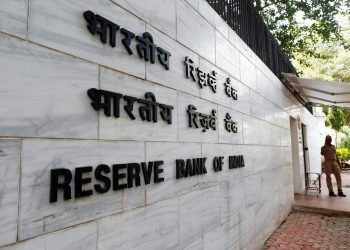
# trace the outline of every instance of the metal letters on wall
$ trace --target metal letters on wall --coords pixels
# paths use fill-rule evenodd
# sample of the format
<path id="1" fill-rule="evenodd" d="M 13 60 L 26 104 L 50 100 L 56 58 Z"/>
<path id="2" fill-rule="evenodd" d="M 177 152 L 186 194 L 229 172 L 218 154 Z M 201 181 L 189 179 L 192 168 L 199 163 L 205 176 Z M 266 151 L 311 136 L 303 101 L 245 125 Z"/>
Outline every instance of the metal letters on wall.
<path id="1" fill-rule="evenodd" d="M 187 79 L 191 78 L 193 81 L 198 83 L 201 89 L 202 88 L 208 85 L 215 94 L 217 91 L 217 79 L 216 75 L 217 75 L 216 71 L 212 71 L 212 73 L 207 73 L 203 71 L 198 67 L 196 67 L 192 64 L 195 62 L 188 57 L 185 58 L 186 71 L 186 75 Z"/>
<path id="2" fill-rule="evenodd" d="M 91 106 L 97 111 L 103 109 L 106 116 L 110 117 L 113 110 L 113 116 L 118 119 L 120 115 L 120 101 L 122 98 L 125 102 L 124 109 L 126 113 L 127 113 L 131 120 L 135 120 L 136 118 L 133 113 L 134 103 L 136 102 L 144 105 L 139 107 L 139 114 L 142 120 L 150 122 L 153 121 L 155 124 L 158 120 L 158 107 L 161 109 L 160 114 L 162 119 L 168 123 L 168 124 L 172 124 L 172 111 L 174 107 L 170 105 L 163 104 L 156 102 L 156 99 L 153 93 L 149 92 L 145 93 L 145 99 L 138 98 L 125 95 L 100 89 L 91 88 L 86 92 L 92 101 Z"/>
<path id="3" fill-rule="evenodd" d="M 108 40 L 111 46 L 114 47 L 116 46 L 116 39 L 117 31 L 124 35 L 122 42 L 129 55 L 133 55 L 133 51 L 131 48 L 131 41 L 136 38 L 138 43 L 136 47 L 139 57 L 154 64 L 155 62 L 156 52 L 158 52 L 157 56 L 160 63 L 162 65 L 169 71 L 169 66 L 171 53 L 164 49 L 154 44 L 153 38 L 151 34 L 147 32 L 143 33 L 142 36 L 137 36 L 132 32 L 124 28 L 120 28 L 120 26 L 105 18 L 89 10 L 85 11 L 83 15 L 88 24 L 87 27 L 91 34 L 95 35 L 97 33 L 100 37 L 100 41 L 105 44 Z"/>
<path id="4" fill-rule="evenodd" d="M 93 195 L 94 193 L 103 194 L 111 190 L 116 191 L 141 186 L 142 178 L 144 181 L 144 185 L 149 185 L 153 179 L 154 184 L 164 182 L 165 178 L 161 176 L 164 171 L 162 167 L 165 161 L 148 161 L 150 162 L 115 164 L 110 166 L 105 164 L 99 164 L 94 170 L 92 166 L 77 167 L 72 170 L 67 168 L 61 168 L 51 169 L 50 174 L 51 178 L 50 183 L 50 203 L 54 203 L 58 201 L 58 194 L 63 195 L 63 200 L 69 200 L 73 198 L 77 199 Z M 203 158 L 183 159 L 176 159 L 175 163 L 176 171 L 176 179 L 185 178 L 198 175 L 203 175 L 207 174 L 206 159 L 208 158 L 204 157 Z M 234 155 L 228 157 L 228 169 L 240 168 L 245 166 L 243 155 Z M 212 166 L 215 172 L 222 171 L 224 164 L 224 156 L 218 156 L 213 158 Z"/>
<path id="5" fill-rule="evenodd" d="M 235 100 L 239 99 L 238 98 L 237 94 L 237 90 L 232 87 L 230 78 L 227 78 L 226 82 L 224 83 L 225 87 L 225 92 L 228 97 L 232 97 Z"/>
<path id="6" fill-rule="evenodd" d="M 72 170 L 64 168 L 51 169 L 50 196 L 50 203 L 57 202 L 59 194 L 63 195 L 64 200 L 89 196 L 96 192 L 102 194 L 111 190 L 115 191 L 140 186 L 142 177 L 145 185 L 150 184 L 153 178 L 153 183 L 159 183 L 165 181 L 161 175 L 164 171 L 162 167 L 164 161 L 150 161 L 150 162 L 115 164 L 109 166 L 105 164 L 98 165 L 95 169 L 91 166 L 78 167 Z M 138 111 L 139 115 L 143 121 L 156 123 L 158 119 L 158 108 L 161 117 L 167 124 L 172 124 L 172 114 L 173 106 L 156 102 L 156 96 L 151 92 L 146 92 L 143 99 L 101 89 L 91 88 L 86 93 L 91 100 L 92 107 L 97 111 L 103 110 L 107 118 L 113 115 L 116 119 L 120 117 L 120 107 L 122 100 L 124 110 L 132 121 L 136 119 L 133 111 L 135 102 L 139 104 Z M 111 47 L 116 47 L 116 39 L 118 30 L 124 37 L 121 42 L 130 56 L 134 53 L 131 47 L 131 43 L 134 38 L 137 42 L 136 49 L 139 57 L 154 64 L 156 60 L 156 52 L 159 63 L 169 70 L 170 53 L 154 44 L 153 38 L 150 33 L 146 32 L 139 36 L 126 29 L 91 11 L 84 11 L 84 17 L 88 24 L 87 27 L 91 34 L 98 34 L 102 43 L 109 43 Z M 186 77 L 197 83 L 200 88 L 209 87 L 216 95 L 217 91 L 217 72 L 213 71 L 210 73 L 202 71 L 199 67 L 195 67 L 192 59 L 185 57 Z M 206 157 L 189 159 L 176 159 L 176 179 L 186 178 L 191 176 L 207 174 Z M 190 103 L 187 110 L 189 122 L 189 127 L 202 128 L 203 133 L 209 129 L 216 130 L 217 116 L 214 108 L 209 115 L 198 112 L 196 107 Z M 228 156 L 228 169 L 241 168 L 245 166 L 243 155 Z M 224 120 L 225 128 L 229 133 L 238 133 L 237 122 L 233 121 L 228 112 Z M 233 87 L 229 78 L 224 83 L 226 95 L 234 100 L 238 100 L 237 91 Z M 213 157 L 212 167 L 215 172 L 223 171 L 224 156 Z"/>
<path id="7" fill-rule="evenodd" d="M 210 128 L 214 130 L 216 130 L 216 110 L 213 109 L 211 115 L 207 115 L 196 111 L 198 109 L 193 105 L 189 105 L 187 111 L 189 119 L 189 127 L 192 127 L 199 128 L 199 124 L 203 129 L 202 130 L 203 132 L 207 132 L 205 131 Z"/>
<path id="8" fill-rule="evenodd" d="M 225 125 L 225 129 L 229 132 L 236 133 L 238 132 L 237 124 L 238 123 L 233 121 L 232 122 L 231 117 L 229 113 L 226 113 L 226 118 L 224 120 Z"/>

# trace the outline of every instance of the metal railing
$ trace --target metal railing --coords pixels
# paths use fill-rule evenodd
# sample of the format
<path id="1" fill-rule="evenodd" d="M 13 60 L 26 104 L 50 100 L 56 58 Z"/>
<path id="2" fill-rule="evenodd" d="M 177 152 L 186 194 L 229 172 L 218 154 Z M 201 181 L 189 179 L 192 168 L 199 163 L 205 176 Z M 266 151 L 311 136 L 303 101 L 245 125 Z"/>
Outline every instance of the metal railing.
<path id="1" fill-rule="evenodd" d="M 298 74 L 286 54 L 282 50 L 280 46 L 269 30 L 260 16 L 255 9 L 252 3 L 248 0 L 206 0 L 210 5 L 223 19 L 237 34 L 259 57 L 279 79 L 282 72 Z"/>

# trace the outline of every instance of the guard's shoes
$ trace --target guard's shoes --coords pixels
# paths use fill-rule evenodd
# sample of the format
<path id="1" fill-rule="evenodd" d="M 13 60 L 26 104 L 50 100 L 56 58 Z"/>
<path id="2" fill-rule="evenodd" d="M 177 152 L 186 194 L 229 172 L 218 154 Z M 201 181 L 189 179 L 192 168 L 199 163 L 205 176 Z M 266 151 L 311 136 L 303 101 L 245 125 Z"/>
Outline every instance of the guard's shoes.
<path id="1" fill-rule="evenodd" d="M 330 193 L 329 191 L 329 196 L 336 197 L 337 196 L 332 190 Z"/>
<path id="2" fill-rule="evenodd" d="M 342 197 L 346 197 L 346 196 L 341 190 L 339 193 L 338 191 L 338 196 Z"/>

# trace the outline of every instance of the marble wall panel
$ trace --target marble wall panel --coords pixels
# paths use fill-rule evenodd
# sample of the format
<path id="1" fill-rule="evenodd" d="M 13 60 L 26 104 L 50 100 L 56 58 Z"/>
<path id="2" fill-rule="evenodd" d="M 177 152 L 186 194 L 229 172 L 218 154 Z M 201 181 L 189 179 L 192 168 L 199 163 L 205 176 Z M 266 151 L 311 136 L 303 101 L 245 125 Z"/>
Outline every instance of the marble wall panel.
<path id="1" fill-rule="evenodd" d="M 200 88 L 200 85 L 196 82 L 190 82 L 197 86 L 196 87 L 200 89 L 200 97 L 207 100 L 217 103 L 229 108 L 232 106 L 232 102 L 234 102 L 233 98 L 228 96 L 225 91 L 225 84 L 228 77 L 229 79 L 229 75 L 201 57 L 200 56 L 199 67 L 203 72 L 204 72 L 212 74 L 213 70 L 214 71 L 218 74 L 216 74 L 217 80 L 217 85 L 216 83 L 217 88 L 216 92 L 212 92 L 214 91 L 208 86 L 204 86 L 203 88 Z M 237 90 L 237 86 L 233 85 L 233 88 L 234 86 Z"/>
<path id="2" fill-rule="evenodd" d="M 244 39 L 240 39 L 242 45 L 241 45 L 244 49 L 245 50 L 241 53 L 244 55 L 256 66 L 258 67 L 262 64 L 266 65 L 261 61 L 261 60 L 255 53 L 243 40 Z"/>
<path id="3" fill-rule="evenodd" d="M 219 185 L 197 191 L 184 195 L 179 198 L 180 230 L 180 248 L 184 248 L 190 244 L 194 241 L 201 237 L 206 233 L 211 231 L 220 225 L 220 186 Z"/>
<path id="4" fill-rule="evenodd" d="M 280 152 L 279 147 L 265 146 L 253 146 L 253 156 L 254 172 L 257 173 L 271 169 L 275 167 L 279 167 L 282 165 L 280 159 L 280 158 L 284 157 L 279 154 Z"/>
<path id="5" fill-rule="evenodd" d="M 251 115 L 257 118 L 261 119 L 265 119 L 267 116 L 269 114 L 273 116 L 274 114 L 272 110 L 268 110 L 271 109 L 271 106 L 267 100 L 265 99 L 260 95 L 253 91 L 250 92 L 251 108 Z"/>
<path id="6" fill-rule="evenodd" d="M 234 171 L 234 169 L 230 169 L 228 168 L 229 164 L 229 160 L 228 160 L 230 155 L 233 155 L 233 149 L 232 145 L 228 144 L 221 144 L 203 143 L 202 146 L 202 156 L 207 158 L 206 163 L 207 161 L 207 169 L 208 173 L 207 174 L 204 178 L 205 181 L 209 183 L 218 183 L 230 181 L 233 179 Z M 213 163 L 214 157 L 224 157 L 222 161 L 223 161 L 222 171 L 215 172 L 213 167 Z"/>
<path id="7" fill-rule="evenodd" d="M 260 138 L 259 139 L 260 145 L 271 145 L 272 140 L 272 136 L 276 136 L 277 135 L 273 135 L 272 127 L 273 125 L 268 122 L 262 121 L 264 120 L 259 120 L 259 130 L 262 132 L 259 134 Z"/>
<path id="8" fill-rule="evenodd" d="M 251 104 L 251 115 L 257 118 L 262 119 L 276 125 L 289 129 L 289 117 L 288 113 L 282 110 L 277 106 L 266 99 L 262 96 L 253 91 L 250 92 Z"/>
<path id="9" fill-rule="evenodd" d="M 218 111 L 218 116 L 219 138 L 219 142 L 224 143 L 239 144 L 243 144 L 243 125 L 242 114 L 240 113 L 227 108 L 219 105 L 218 107 L 219 113 Z M 229 132 L 226 128 L 225 126 L 227 118 L 226 116 L 228 113 L 231 118 L 230 120 L 237 123 L 236 125 L 237 129 L 237 133 Z M 232 129 L 232 127 L 229 128 Z"/>
<path id="10" fill-rule="evenodd" d="M 211 62 L 215 62 L 215 31 L 213 27 L 197 12 L 192 8 L 190 8 L 190 5 L 183 0 L 177 0 L 177 40 Z"/>
<path id="11" fill-rule="evenodd" d="M 224 183 L 221 184 L 221 222 L 222 224 L 229 220 L 232 217 L 240 212 L 244 207 L 244 180 L 242 179 L 236 179 L 232 181 Z"/>
<path id="12" fill-rule="evenodd" d="M 97 222 L 94 222 L 81 225 L 77 227 L 51 234 L 45 237 L 46 239 L 46 249 L 59 250 L 67 250 L 65 249 L 80 250 L 78 249 L 95 250 L 97 247 Z"/>
<path id="13" fill-rule="evenodd" d="M 236 215 L 233 218 L 231 223 L 233 223 L 233 236 L 232 238 L 234 242 L 234 249 L 255 249 L 251 247 L 256 238 L 255 227 L 255 208 L 256 207 L 252 206 L 251 207 L 243 209 Z"/>
<path id="14" fill-rule="evenodd" d="M 190 245 L 184 248 L 183 250 L 202 250 L 203 248 L 203 238 L 200 238 L 194 242 Z"/>
<path id="15" fill-rule="evenodd" d="M 177 91 L 140 79 L 127 75 L 102 67 L 100 74 L 100 88 L 106 90 L 133 97 L 145 99 L 145 93 L 152 92 L 155 96 L 157 102 L 159 103 L 173 106 L 172 115 L 172 124 L 168 124 L 168 122 L 163 120 L 160 114 L 160 107 L 157 108 L 157 117 L 158 121 L 156 123 L 142 120 L 139 113 L 139 108 L 144 105 L 138 103 L 134 103 L 133 115 L 135 116 L 135 120 L 131 119 L 124 109 L 124 105 L 126 105 L 126 101 L 122 100 L 120 102 L 120 117 L 116 119 L 113 115 L 108 118 L 101 109 L 99 112 L 100 125 L 99 123 L 99 138 L 104 139 L 133 140 L 142 140 L 173 141 L 177 140 Z M 92 107 L 91 108 L 91 112 L 96 112 Z"/>
<path id="16" fill-rule="evenodd" d="M 281 184 L 282 186 L 286 186 L 290 185 L 293 181 L 292 178 L 291 167 L 288 165 L 286 165 L 281 167 L 280 178 Z"/>
<path id="17" fill-rule="evenodd" d="M 282 136 L 281 139 L 281 146 L 286 146 L 290 147 L 291 145 L 291 134 L 290 130 L 281 129 Z"/>
<path id="18" fill-rule="evenodd" d="M 233 232 L 234 228 L 233 225 L 235 224 L 228 222 L 215 229 L 208 233 L 204 235 L 203 240 L 203 249 L 208 250 L 212 249 L 216 249 L 225 250 L 234 249 L 234 245 Z"/>
<path id="19" fill-rule="evenodd" d="M 283 133 L 285 129 L 278 126 L 272 124 L 271 127 L 271 145 L 276 146 L 281 146 L 281 142 L 282 138 L 285 134 Z"/>
<path id="20" fill-rule="evenodd" d="M 152 34 L 155 41 L 162 45 L 171 53 L 169 70 L 165 70 L 161 65 L 146 64 L 146 79 L 152 81 L 156 82 L 168 87 L 198 96 L 200 91 L 198 84 L 197 84 L 191 80 L 186 78 L 186 72 L 185 59 L 187 55 L 193 62 L 194 67 L 199 67 L 199 56 L 176 41 L 170 38 L 149 25 L 146 25 L 146 30 Z"/>
<path id="21" fill-rule="evenodd" d="M 259 203 L 255 206 L 255 226 L 256 232 L 259 232 L 256 236 L 259 242 L 259 245 L 263 245 L 265 241 L 274 231 L 278 226 L 279 224 L 279 202 L 278 193 L 272 193 L 270 189 L 271 196 L 271 200 L 266 200 Z"/>
<path id="22" fill-rule="evenodd" d="M 86 89 L 98 87 L 98 66 L 90 63 L 59 53 L 47 49 L 6 35 L 0 35 L 0 55 L 4 60 L 0 60 L 1 78 L 6 80 L 6 84 L 0 85 L 0 113 L 1 119 L 0 132 L 2 136 L 58 137 L 73 138 L 97 138 L 98 115 L 91 111 L 86 92 Z"/>
<path id="23" fill-rule="evenodd" d="M 240 54 L 239 60 L 240 62 L 240 78 L 242 82 L 250 88 L 254 90 L 256 90 L 257 80 L 256 68 L 254 64 L 249 61 L 244 55 Z"/>
<path id="24" fill-rule="evenodd" d="M 253 174 L 253 153 L 252 146 L 242 145 L 218 144 L 204 143 L 206 144 L 202 144 L 202 156 L 207 158 L 209 169 L 207 167 L 208 173 L 203 180 L 209 183 L 216 183 L 229 182 L 235 179 L 237 179 Z M 241 168 L 233 169 L 228 169 L 229 163 L 229 155 L 244 155 L 245 166 Z M 213 168 L 213 161 L 214 157 L 218 157 L 223 155 L 223 164 L 222 171 L 215 172 Z"/>
<path id="25" fill-rule="evenodd" d="M 164 164 L 163 166 L 164 172 L 162 176 L 165 178 L 164 182 L 157 184 L 152 184 L 146 187 L 146 203 L 149 204 L 166 199 L 170 197 L 174 197 L 184 193 L 187 193 L 197 189 L 203 188 L 202 183 L 205 179 L 202 175 L 179 179 L 176 179 L 176 159 L 184 159 L 201 158 L 201 145 L 198 143 L 182 143 L 160 142 L 146 142 L 146 161 L 164 160 Z M 209 171 L 209 160 L 206 164 Z M 203 155 L 203 157 L 207 157 L 207 155 Z"/>
<path id="26" fill-rule="evenodd" d="M 245 187 L 244 185 L 245 191 L 245 207 L 247 208 L 257 203 L 261 200 L 262 194 L 262 183 L 261 174 L 257 174 L 253 175 L 245 177 L 244 181 Z"/>
<path id="27" fill-rule="evenodd" d="M 2 248 L 0 247 L 1 250 L 29 250 L 33 249 L 38 250 L 61 250 L 68 249 L 77 250 L 82 249 L 91 250 L 95 250 L 97 246 L 97 225 L 96 221 L 91 223 L 83 224 L 76 227 L 60 231 L 43 236 L 28 240 L 12 245 Z"/>
<path id="28" fill-rule="evenodd" d="M 134 53 L 130 56 L 120 41 L 125 37 L 118 31 L 116 38 L 117 46 L 113 48 L 107 43 L 103 45 L 98 35 L 92 35 L 87 28 L 87 23 L 83 17 L 83 13 L 88 10 L 100 15 L 137 35 L 141 35 L 145 30 L 145 23 L 111 1 L 107 0 L 99 0 L 73 1 L 59 0 L 55 1 L 37 0 L 33 0 L 30 5 L 29 32 L 29 40 L 60 51 L 112 68 L 143 78 L 145 77 L 145 61 L 138 56 L 136 50 L 136 39 L 132 41 L 131 47 Z M 162 43 L 157 45 L 163 47 Z M 156 67 L 160 65 L 153 65 Z"/>
<path id="29" fill-rule="evenodd" d="M 244 48 L 244 42 L 242 40 L 233 29 L 229 28 L 228 37 L 228 41 L 242 53 L 245 53 L 246 50 Z"/>
<path id="30" fill-rule="evenodd" d="M 286 162 L 285 163 L 284 165 L 291 165 L 292 163 L 292 151 L 291 146 L 287 146 L 289 147 L 283 147 L 282 150 L 283 154 L 284 152 Z"/>
<path id="31" fill-rule="evenodd" d="M 186 2 L 190 4 L 196 11 L 199 11 L 199 0 L 186 0 Z"/>
<path id="32" fill-rule="evenodd" d="M 46 250 L 46 245 L 45 238 L 43 237 L 38 237 L 33 239 L 20 242 L 20 243 L 9 245 L 2 247 L 0 247 L 1 250 L 29 250 L 33 249 L 40 250 Z"/>
<path id="33" fill-rule="evenodd" d="M 253 155 L 254 151 L 253 150 L 253 146 L 247 145 L 233 145 L 233 155 L 242 155 L 244 156 L 244 160 L 245 166 L 241 168 L 233 169 L 233 174 L 234 178 L 238 178 L 245 177 L 254 173 Z"/>
<path id="34" fill-rule="evenodd" d="M 259 137 L 260 133 L 259 126 L 259 120 L 253 117 L 247 116 L 248 115 L 243 115 L 242 119 L 243 121 L 243 140 L 244 144 L 259 144 Z"/>
<path id="35" fill-rule="evenodd" d="M 134 210 L 130 212 L 101 219 L 98 223 L 99 230 L 98 235 L 98 248 L 101 249 L 177 249 L 179 245 L 179 209 L 178 198 L 167 200 Z"/>
<path id="36" fill-rule="evenodd" d="M 269 174 L 272 176 L 273 180 L 273 185 L 272 189 L 273 193 L 281 189 L 282 185 L 282 181 L 280 177 L 281 175 L 281 168 L 276 168 L 269 170 L 264 173 Z"/>
<path id="37" fill-rule="evenodd" d="M 20 150 L 21 144 L 20 140 L 12 139 L 1 139 L 0 142 L 0 209 L 0 246 L 16 242 L 17 236 L 17 226 L 18 204 L 19 191 L 20 155 Z"/>
<path id="38" fill-rule="evenodd" d="M 290 128 L 290 117 L 288 113 L 282 110 L 277 107 L 275 107 L 275 112 L 274 123 L 279 126 L 289 130 Z"/>
<path id="39" fill-rule="evenodd" d="M 272 104 L 274 107 L 274 114 L 275 112 L 273 119 L 273 123 L 276 125 L 288 130 L 290 130 L 290 117 L 288 113 L 283 110 L 282 110 L 278 107 L 273 104 Z"/>
<path id="40" fill-rule="evenodd" d="M 286 88 L 283 85 L 283 84 L 279 78 L 274 74 L 262 60 L 258 60 L 260 61 L 260 67 L 264 72 L 265 74 L 275 86 L 282 90 L 282 89 Z"/>
<path id="41" fill-rule="evenodd" d="M 258 68 L 256 68 L 256 90 L 260 95 L 264 96 L 264 97 L 269 99 L 270 97 L 270 85 L 272 84 L 267 76 Z"/>
<path id="42" fill-rule="evenodd" d="M 111 0 L 126 9 L 146 22 L 149 23 L 169 36 L 175 39 L 176 37 L 176 1 L 172 0 L 126 0 Z"/>
<path id="43" fill-rule="evenodd" d="M 265 112 L 266 110 L 265 116 L 263 119 L 273 124 L 280 125 L 281 121 L 282 113 L 280 109 L 277 106 L 270 102 L 266 102 L 266 99 L 263 100 L 267 103 L 265 103 Z"/>
<path id="44" fill-rule="evenodd" d="M 269 87 L 269 92 L 274 94 L 270 94 L 269 99 L 270 101 L 282 109 L 284 108 L 285 99 L 288 99 L 287 96 L 285 96 L 283 92 L 276 84 L 272 83 L 271 83 Z"/>
<path id="45" fill-rule="evenodd" d="M 19 0 L 15 1 L 0 1 L 0 31 L 9 34 L 25 39 L 27 34 L 27 20 L 28 4 L 28 0 Z"/>
<path id="46" fill-rule="evenodd" d="M 240 65 L 239 52 L 229 41 L 225 39 L 225 37 L 218 32 L 215 32 L 216 56 L 216 65 L 228 73 L 232 76 L 238 79 L 240 79 Z"/>
<path id="47" fill-rule="evenodd" d="M 208 100 L 233 109 L 246 114 L 250 114 L 250 92 L 249 88 L 225 72 L 214 66 L 206 60 L 200 57 L 200 69 L 208 73 L 214 70 L 217 72 L 217 91 L 215 94 L 210 87 L 203 87 L 200 91 L 200 97 L 204 99 Z M 225 83 L 226 85 L 228 77 L 231 83 L 230 85 L 236 90 L 238 95 L 237 100 L 235 100 L 227 95 Z M 199 83 L 193 83 L 196 84 L 200 89 Z"/>
<path id="48" fill-rule="evenodd" d="M 230 28 L 226 23 L 218 14 L 208 3 L 207 1 L 203 0 L 199 0 L 199 12 L 209 23 L 227 39 L 228 39 L 228 31 Z"/>
<path id="49" fill-rule="evenodd" d="M 127 203 L 129 207 L 125 207 L 123 198 L 122 191 L 115 191 L 111 190 L 104 194 L 100 194 L 94 193 L 93 197 L 87 197 L 75 199 L 73 194 L 73 199 L 64 201 L 62 195 L 62 191 L 58 195 L 58 201 L 53 203 L 49 203 L 50 185 L 50 169 L 59 168 L 67 168 L 72 170 L 77 167 L 88 166 L 95 168 L 100 164 L 106 164 L 108 165 L 135 162 L 141 162 L 145 160 L 144 151 L 144 144 L 137 142 L 114 142 L 92 141 L 56 140 L 24 139 L 22 147 L 22 169 L 20 211 L 19 231 L 18 235 L 20 240 L 27 239 L 39 235 L 51 232 L 98 218 L 145 204 L 145 188 L 143 184 L 139 187 L 135 188 L 133 194 L 129 193 L 128 196 L 133 196 L 133 204 Z M 96 182 L 95 178 L 92 183 L 86 185 L 86 188 L 92 188 L 92 184 Z M 72 190 L 74 195 L 74 186 Z"/>
<path id="50" fill-rule="evenodd" d="M 270 171 L 266 171 L 261 174 L 262 181 L 262 202 L 269 201 L 273 200 L 274 196 L 274 182 L 275 182 L 273 173 Z"/>
<path id="51" fill-rule="evenodd" d="M 200 128 L 196 128 L 194 124 L 189 128 L 189 115 L 187 111 L 189 105 L 193 105 L 197 108 L 196 112 L 202 113 L 208 115 L 212 115 L 212 110 L 215 110 L 216 117 L 218 116 L 218 105 L 214 103 L 201 99 L 192 96 L 187 94 L 182 93 L 178 93 L 178 137 L 179 141 L 188 142 L 218 142 L 219 134 L 219 130 L 217 118 L 216 121 L 216 131 L 210 128 L 203 132 L 203 129 L 199 121 L 197 123 Z"/>
<path id="52" fill-rule="evenodd" d="M 232 85 L 237 91 L 238 95 L 238 99 L 233 101 L 232 104 L 232 109 L 236 110 L 243 113 L 250 115 L 251 113 L 251 107 L 250 92 L 251 92 L 249 88 L 237 80 L 233 78 L 231 78 Z"/>
<path id="53" fill-rule="evenodd" d="M 294 200 L 293 189 L 293 184 L 290 184 L 292 185 L 282 187 L 279 193 L 279 224 L 282 223 L 289 214 L 291 212 L 293 200 Z"/>

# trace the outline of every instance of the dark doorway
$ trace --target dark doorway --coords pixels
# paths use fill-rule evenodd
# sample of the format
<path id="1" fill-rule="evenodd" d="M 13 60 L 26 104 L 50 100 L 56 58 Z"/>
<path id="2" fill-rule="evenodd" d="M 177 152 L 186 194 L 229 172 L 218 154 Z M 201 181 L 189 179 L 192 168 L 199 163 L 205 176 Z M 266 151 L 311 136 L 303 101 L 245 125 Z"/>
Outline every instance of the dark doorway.
<path id="1" fill-rule="evenodd" d="M 306 187 L 307 185 L 307 179 L 306 177 L 308 172 L 310 172 L 310 168 L 309 153 L 307 139 L 307 126 L 303 124 L 302 125 L 302 140 L 303 150 L 304 164 L 305 182 Z"/>

